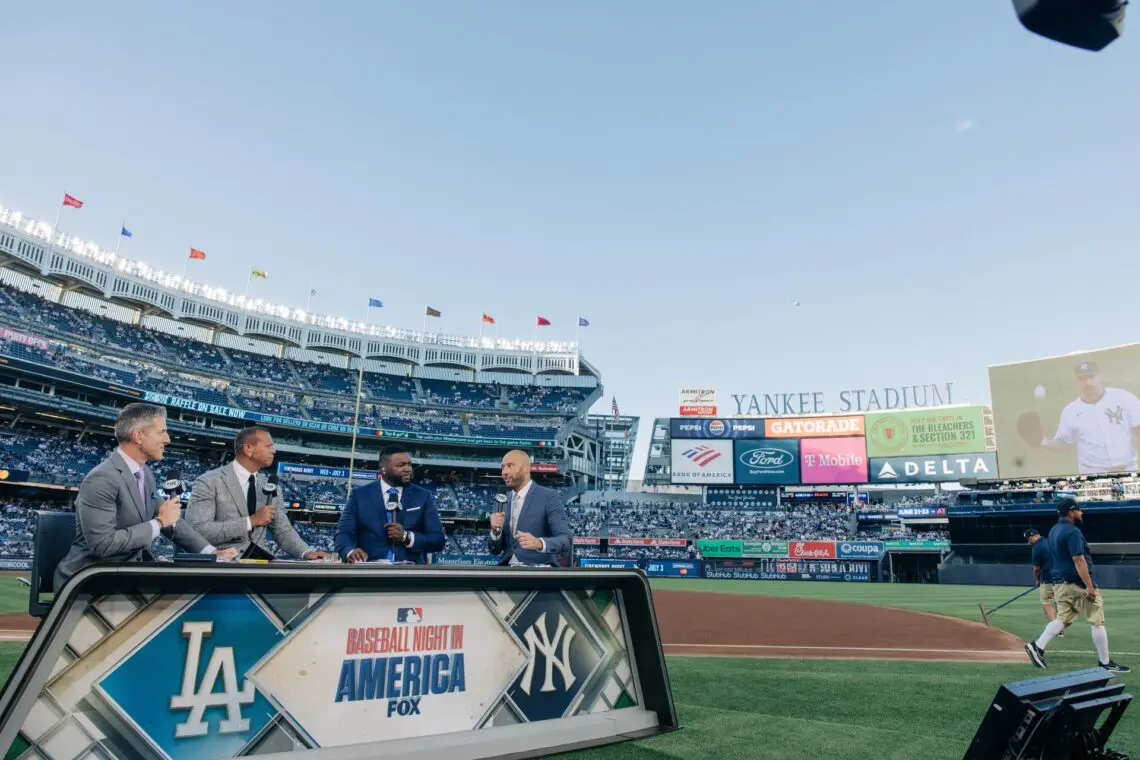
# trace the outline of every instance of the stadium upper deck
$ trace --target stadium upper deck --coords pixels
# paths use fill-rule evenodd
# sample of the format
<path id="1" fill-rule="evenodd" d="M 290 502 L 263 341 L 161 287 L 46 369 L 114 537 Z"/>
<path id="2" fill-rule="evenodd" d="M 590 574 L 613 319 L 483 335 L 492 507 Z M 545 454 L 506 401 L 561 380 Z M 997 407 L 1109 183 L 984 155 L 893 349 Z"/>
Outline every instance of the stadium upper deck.
<path id="1" fill-rule="evenodd" d="M 125 400 L 140 397 L 174 408 L 228 421 L 240 419 L 333 436 L 351 434 L 356 416 L 355 392 L 362 352 L 364 367 L 359 427 L 366 437 L 428 441 L 445 446 L 543 447 L 548 460 L 565 451 L 566 470 L 592 470 L 586 412 L 602 391 L 598 373 L 579 356 L 574 343 L 517 341 L 419 333 L 306 313 L 185 281 L 62 234 L 49 246 L 49 226 L 0 208 L 0 358 L 10 372 L 48 367 L 64 372 L 47 379 L 96 379 L 98 388 Z M 48 385 L 38 387 L 44 398 L 31 398 L 37 384 L 5 381 L 5 396 L 99 416 L 110 405 L 105 394 L 85 400 L 95 405 L 91 410 L 80 409 L 82 399 L 57 396 Z"/>

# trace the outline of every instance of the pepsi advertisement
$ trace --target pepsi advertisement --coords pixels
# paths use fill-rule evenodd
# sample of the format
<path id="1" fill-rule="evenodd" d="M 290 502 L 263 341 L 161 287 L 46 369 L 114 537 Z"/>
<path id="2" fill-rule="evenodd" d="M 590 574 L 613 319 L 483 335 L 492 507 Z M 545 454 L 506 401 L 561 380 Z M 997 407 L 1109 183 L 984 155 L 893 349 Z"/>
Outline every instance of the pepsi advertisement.
<path id="1" fill-rule="evenodd" d="M 698 561 L 666 560 L 650 560 L 646 562 L 645 569 L 647 575 L 653 577 L 672 577 L 701 578 L 702 563 Z"/>
<path id="2" fill-rule="evenodd" d="M 763 438 L 765 433 L 764 421 L 755 419 L 718 419 L 696 418 L 672 418 L 671 423 L 671 438 L 676 439 L 718 439 Z"/>
<path id="3" fill-rule="evenodd" d="M 735 483 L 740 484 L 749 484 L 794 485 L 800 483 L 800 441 L 796 439 L 769 439 L 761 441 L 736 441 L 734 445 Z"/>

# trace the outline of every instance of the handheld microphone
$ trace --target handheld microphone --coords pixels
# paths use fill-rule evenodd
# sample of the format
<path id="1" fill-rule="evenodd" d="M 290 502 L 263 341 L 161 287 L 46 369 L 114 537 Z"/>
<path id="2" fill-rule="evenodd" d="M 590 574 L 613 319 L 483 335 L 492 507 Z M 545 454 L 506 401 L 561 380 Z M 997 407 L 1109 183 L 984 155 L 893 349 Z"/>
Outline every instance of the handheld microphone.
<path id="1" fill-rule="evenodd" d="M 277 494 L 279 490 L 278 483 L 278 476 L 275 472 L 268 476 L 267 482 L 262 486 L 262 492 L 266 497 L 267 499 L 266 504 L 270 503 Z"/>
<path id="2" fill-rule="evenodd" d="M 399 494 L 394 491 L 388 494 L 388 499 L 385 506 L 388 513 L 390 522 L 395 522 L 395 512 L 399 507 Z M 395 554 L 396 542 L 394 538 L 389 538 L 390 547 L 388 561 L 395 561 Z"/>
<path id="3" fill-rule="evenodd" d="M 167 474 L 167 479 L 162 482 L 160 488 L 167 500 L 181 495 L 185 490 L 185 484 L 178 471 L 173 471 Z"/>
<path id="4" fill-rule="evenodd" d="M 161 494 L 159 498 L 165 497 L 164 501 L 178 497 L 186 490 L 184 481 L 182 480 L 179 472 L 176 470 L 167 473 L 167 477 L 160 486 Z M 173 540 L 173 526 L 160 528 L 160 533 L 170 540 Z"/>

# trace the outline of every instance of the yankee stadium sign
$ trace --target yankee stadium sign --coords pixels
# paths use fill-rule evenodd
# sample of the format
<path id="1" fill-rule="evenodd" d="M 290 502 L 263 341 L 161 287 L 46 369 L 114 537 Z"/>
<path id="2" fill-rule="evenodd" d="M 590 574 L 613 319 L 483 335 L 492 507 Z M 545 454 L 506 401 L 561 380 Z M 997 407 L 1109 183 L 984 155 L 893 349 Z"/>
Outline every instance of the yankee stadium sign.
<path id="1" fill-rule="evenodd" d="M 785 416 L 823 414 L 833 411 L 844 412 L 862 412 L 952 405 L 952 382 L 937 384 L 912 385 L 871 389 L 852 389 L 839 391 L 835 408 L 829 408 L 824 392 L 799 392 L 730 394 L 736 409 L 734 414 L 741 416 Z"/>

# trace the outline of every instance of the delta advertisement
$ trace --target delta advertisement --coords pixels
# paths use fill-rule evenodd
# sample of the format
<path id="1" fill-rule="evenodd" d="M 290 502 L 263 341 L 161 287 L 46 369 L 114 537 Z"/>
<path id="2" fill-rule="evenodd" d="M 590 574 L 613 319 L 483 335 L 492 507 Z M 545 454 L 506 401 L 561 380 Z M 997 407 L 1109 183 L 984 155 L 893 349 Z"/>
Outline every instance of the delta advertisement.
<path id="1" fill-rule="evenodd" d="M 1140 471 L 1136 433 L 1140 422 L 1140 343 L 1082 353 L 989 367 L 989 379 L 998 456 L 998 467 L 1001 479 L 1126 473 Z"/>
<path id="2" fill-rule="evenodd" d="M 800 441 L 792 439 L 775 439 L 759 441 L 735 441 L 734 448 L 735 483 L 742 484 L 796 485 L 800 483 Z"/>
<path id="3" fill-rule="evenodd" d="M 114 602 L 122 613 L 96 627 L 87 619 L 70 633 L 69 646 L 39 692 L 27 695 L 52 711 L 32 708 L 18 730 L 32 756 L 68 757 L 94 746 L 108 760 L 179 758 L 190 760 L 240 756 L 252 746 L 305 750 L 464 732 L 497 725 L 526 723 L 589 715 L 640 704 L 640 689 L 632 672 L 618 594 L 589 594 L 585 591 L 539 591 L 514 597 L 498 592 L 420 590 L 415 593 L 384 591 L 260 595 L 232 592 L 93 600 L 88 616 Z M 67 727 L 66 746 L 60 744 L 60 726 Z"/>
<path id="4" fill-rule="evenodd" d="M 998 460 L 995 451 L 970 454 L 950 455 L 938 455 L 922 457 L 903 457 L 871 458 L 869 468 L 871 483 L 914 483 L 955 482 L 969 480 L 992 480 L 998 478 Z"/>
<path id="5" fill-rule="evenodd" d="M 846 438 L 809 438 L 800 441 L 800 452 L 802 484 L 862 484 L 868 482 L 868 466 L 865 440 L 861 437 L 848 437 Z"/>
<path id="6" fill-rule="evenodd" d="M 921 457 L 945 454 L 967 454 L 986 451 L 984 409 L 978 405 L 951 408 L 869 413 L 865 416 L 867 451 L 869 457 Z"/>

